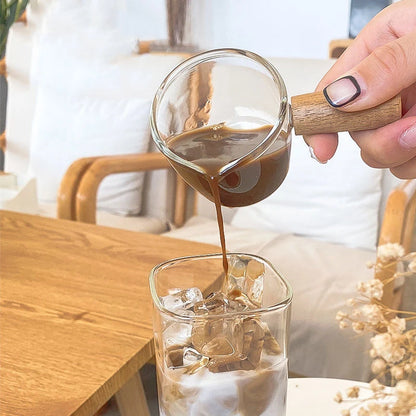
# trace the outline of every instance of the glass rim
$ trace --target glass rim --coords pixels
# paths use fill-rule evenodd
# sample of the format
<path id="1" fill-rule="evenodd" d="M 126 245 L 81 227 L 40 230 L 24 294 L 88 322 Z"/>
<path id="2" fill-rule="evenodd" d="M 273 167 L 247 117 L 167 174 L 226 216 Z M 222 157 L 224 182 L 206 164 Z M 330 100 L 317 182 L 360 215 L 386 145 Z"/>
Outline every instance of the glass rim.
<path id="1" fill-rule="evenodd" d="M 234 48 L 220 48 L 206 51 L 199 53 L 185 60 L 178 65 L 167 75 L 158 88 L 152 101 L 150 119 L 150 128 L 152 137 L 155 143 L 161 152 L 170 159 L 178 163 L 189 167 L 201 173 L 204 173 L 199 166 L 178 156 L 167 147 L 162 139 L 156 122 L 158 107 L 167 89 L 176 78 L 183 72 L 200 64 L 214 60 L 218 58 L 231 57 L 245 57 L 259 64 L 265 69 L 275 82 L 280 93 L 281 101 L 280 110 L 277 115 L 277 119 L 272 128 L 265 138 L 253 149 L 248 154 L 234 160 L 222 167 L 219 173 L 223 174 L 237 165 L 242 164 L 249 160 L 258 158 L 272 145 L 276 132 L 281 130 L 288 116 L 290 117 L 290 107 L 288 99 L 287 92 L 283 79 L 278 71 L 268 60 L 253 52 L 247 50 Z"/>
<path id="2" fill-rule="evenodd" d="M 204 254 L 179 257 L 162 262 L 153 267 L 149 275 L 149 283 L 153 304 L 161 312 L 182 321 L 187 322 L 199 320 L 222 319 L 229 319 L 235 317 L 243 317 L 268 313 L 280 310 L 283 310 L 290 306 L 293 298 L 293 292 L 290 284 L 273 265 L 270 261 L 258 255 L 240 252 L 228 252 L 226 257 L 233 255 L 247 256 L 259 260 L 267 265 L 283 283 L 287 291 L 286 297 L 281 301 L 270 306 L 243 311 L 230 312 L 212 315 L 190 316 L 184 316 L 168 309 L 163 306 L 157 293 L 155 282 L 155 277 L 159 270 L 164 270 L 172 264 L 182 262 L 189 261 L 187 260 L 218 258 L 222 259 L 222 253 Z"/>

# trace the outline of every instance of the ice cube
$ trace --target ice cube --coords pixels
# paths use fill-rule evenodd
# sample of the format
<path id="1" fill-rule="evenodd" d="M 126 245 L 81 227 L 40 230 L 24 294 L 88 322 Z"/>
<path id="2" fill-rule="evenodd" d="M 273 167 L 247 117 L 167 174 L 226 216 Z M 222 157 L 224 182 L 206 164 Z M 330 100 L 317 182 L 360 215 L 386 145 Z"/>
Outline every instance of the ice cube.
<path id="1" fill-rule="evenodd" d="M 244 277 L 246 269 L 246 263 L 241 257 L 237 255 L 230 256 L 228 273 L 234 277 L 236 278 L 243 277 Z"/>
<path id="2" fill-rule="evenodd" d="M 216 373 L 234 371 L 243 369 L 242 363 L 246 359 L 243 355 L 239 354 L 236 354 L 228 356 L 220 357 L 222 356 L 217 356 L 211 359 L 208 364 L 207 367 L 211 372 Z"/>
<path id="3" fill-rule="evenodd" d="M 190 347 L 183 348 L 183 354 L 182 361 L 183 359 L 183 364 L 186 368 L 186 374 L 193 374 L 199 370 L 207 365 L 209 361 L 209 358 L 200 353 L 194 349 Z"/>
<path id="4" fill-rule="evenodd" d="M 178 368 L 183 367 L 184 363 L 183 362 L 183 353 L 184 347 L 180 345 L 170 345 L 166 350 L 166 363 L 168 368 Z"/>
<path id="5" fill-rule="evenodd" d="M 282 350 L 278 342 L 274 336 L 272 334 L 266 322 L 261 322 L 261 325 L 263 329 L 264 333 L 264 345 L 263 347 L 266 352 L 271 355 L 278 355 L 282 353 Z"/>
<path id="6" fill-rule="evenodd" d="M 230 318 L 210 319 L 196 319 L 195 323 L 192 329 L 192 343 L 199 352 L 210 357 L 229 355 L 241 352 L 243 345 L 243 335 L 241 321 L 235 317 Z"/>
<path id="7" fill-rule="evenodd" d="M 194 311 L 196 315 L 204 315 L 211 314 L 209 315 L 222 314 L 227 311 L 228 300 L 225 295 L 221 292 L 213 292 L 204 300 L 199 301 L 194 304 Z"/>
<path id="8" fill-rule="evenodd" d="M 194 304 L 203 300 L 202 294 L 199 288 L 191 288 L 177 291 L 165 296 L 160 299 L 163 306 L 170 311 L 175 312 L 182 310 L 186 310 L 192 308 Z"/>
<path id="9" fill-rule="evenodd" d="M 249 302 L 239 302 L 242 303 L 246 303 L 250 309 L 257 308 L 262 305 L 263 291 L 263 279 L 265 271 L 264 264 L 256 259 L 245 256 L 234 255 L 229 258 L 229 269 L 227 277 L 224 282 L 223 291 L 226 293 L 231 293 L 239 291 L 249 299 Z"/>
<path id="10" fill-rule="evenodd" d="M 186 347 L 183 351 L 183 363 L 185 366 L 190 365 L 192 365 L 199 361 L 207 359 L 207 357 L 205 357 L 196 350 L 195 349 L 190 347 Z"/>
<path id="11" fill-rule="evenodd" d="M 193 310 L 196 315 L 215 315 L 227 313 L 232 312 L 239 312 L 248 309 L 247 303 L 251 305 L 251 309 L 258 307 L 248 301 L 246 302 L 242 301 L 237 297 L 241 296 L 241 290 L 235 289 L 226 295 L 221 292 L 213 292 L 204 300 L 195 304 Z"/>
<path id="12" fill-rule="evenodd" d="M 192 333 L 191 340 L 192 338 L 192 343 L 197 350 L 202 352 L 202 347 L 207 343 L 217 336 L 224 334 L 227 328 L 224 319 L 196 319 L 192 328 Z"/>
<path id="13" fill-rule="evenodd" d="M 224 285 L 223 290 L 226 293 L 232 289 L 236 289 L 243 290 L 244 286 L 246 266 L 246 262 L 242 260 L 239 256 L 235 255 L 230 257 L 228 262 L 229 266 L 227 277 L 224 281 Z"/>
<path id="14" fill-rule="evenodd" d="M 185 345 L 189 344 L 191 339 L 192 333 L 192 325 L 189 323 L 185 323 L 181 322 L 171 321 L 168 325 L 163 332 L 163 338 L 165 342 L 166 347 L 174 345 Z"/>
<path id="15" fill-rule="evenodd" d="M 210 357 L 216 356 L 218 355 L 222 356 L 234 354 L 235 350 L 229 339 L 225 336 L 219 335 L 208 342 L 202 346 L 202 353 Z"/>
<path id="16" fill-rule="evenodd" d="M 261 307 L 263 296 L 263 278 L 265 271 L 264 264 L 252 258 L 247 265 L 246 272 L 246 276 L 244 284 L 243 291 L 252 302 L 257 305 Z"/>
<path id="17" fill-rule="evenodd" d="M 252 260 L 249 260 L 246 267 L 246 271 L 245 275 L 251 279 L 254 280 L 261 276 L 263 276 L 265 272 L 265 269 L 264 264 L 259 261 L 255 259 L 250 259 Z"/>
<path id="18" fill-rule="evenodd" d="M 243 324 L 244 338 L 243 350 L 243 354 L 247 356 L 247 359 L 254 368 L 256 368 L 260 360 L 264 342 L 264 331 L 260 323 L 257 319 L 253 319 L 249 318 L 249 319 L 244 320 Z"/>
<path id="19" fill-rule="evenodd" d="M 259 306 L 258 304 L 251 301 L 249 297 L 238 289 L 232 289 L 228 294 L 228 299 L 231 306 L 230 310 L 235 311 L 240 311 L 257 309 Z"/>
<path id="20" fill-rule="evenodd" d="M 259 321 L 253 318 L 246 318 L 239 327 L 239 333 L 235 332 L 235 337 L 231 340 L 231 344 L 239 346 L 234 353 L 227 356 L 222 356 L 218 355 L 213 357 L 210 361 L 207 366 L 211 372 L 221 372 L 239 370 L 253 370 L 259 365 L 264 342 L 264 331 Z"/>

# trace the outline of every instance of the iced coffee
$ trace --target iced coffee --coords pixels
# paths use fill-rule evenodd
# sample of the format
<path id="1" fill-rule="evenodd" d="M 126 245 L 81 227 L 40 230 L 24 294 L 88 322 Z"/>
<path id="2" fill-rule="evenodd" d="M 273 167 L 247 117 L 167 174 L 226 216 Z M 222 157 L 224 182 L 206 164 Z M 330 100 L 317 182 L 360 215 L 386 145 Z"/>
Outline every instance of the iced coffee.
<path id="1" fill-rule="evenodd" d="M 152 295 L 155 301 L 155 334 L 160 412 L 164 416 L 207 415 L 283 416 L 285 412 L 287 377 L 286 339 L 291 292 L 289 286 L 266 261 L 256 256 L 241 254 L 228 254 L 229 269 L 227 275 L 221 274 L 221 255 L 193 257 L 170 261 L 169 265 L 155 268 L 151 278 Z M 219 267 L 210 270 L 217 275 L 215 290 L 204 288 L 202 282 L 213 281 L 202 277 L 196 263 L 211 262 L 215 260 Z M 181 276 L 187 276 L 195 285 L 184 288 L 174 286 L 175 279 L 181 280 Z M 195 270 L 195 276 L 188 276 Z"/>

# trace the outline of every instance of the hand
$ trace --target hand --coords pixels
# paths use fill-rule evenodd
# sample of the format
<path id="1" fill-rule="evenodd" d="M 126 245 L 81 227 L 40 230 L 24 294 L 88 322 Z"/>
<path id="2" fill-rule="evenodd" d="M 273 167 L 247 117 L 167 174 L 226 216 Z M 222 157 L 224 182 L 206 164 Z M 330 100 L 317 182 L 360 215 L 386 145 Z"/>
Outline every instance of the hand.
<path id="1" fill-rule="evenodd" d="M 402 0 L 386 8 L 370 21 L 316 87 L 319 91 L 323 89 L 329 103 L 343 111 L 356 111 L 373 107 L 400 93 L 403 107 L 403 117 L 399 120 L 378 129 L 349 133 L 361 149 L 361 157 L 369 166 L 377 168 L 389 168 L 394 175 L 400 178 L 416 178 L 416 0 Z M 323 163 L 329 160 L 335 153 L 338 142 L 337 134 L 319 134 L 304 138 L 306 143 L 310 146 L 316 159 Z"/>

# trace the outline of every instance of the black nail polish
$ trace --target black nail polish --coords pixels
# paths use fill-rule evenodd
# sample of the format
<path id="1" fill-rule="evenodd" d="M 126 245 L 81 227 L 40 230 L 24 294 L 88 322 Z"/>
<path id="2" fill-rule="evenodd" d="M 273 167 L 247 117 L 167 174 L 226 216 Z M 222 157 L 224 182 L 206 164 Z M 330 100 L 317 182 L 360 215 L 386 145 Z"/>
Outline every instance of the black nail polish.
<path id="1" fill-rule="evenodd" d="M 356 79 L 353 76 L 349 75 L 338 79 L 330 84 L 324 88 L 323 93 L 326 99 L 330 105 L 336 108 L 341 107 L 355 100 L 361 93 L 361 88 Z"/>

